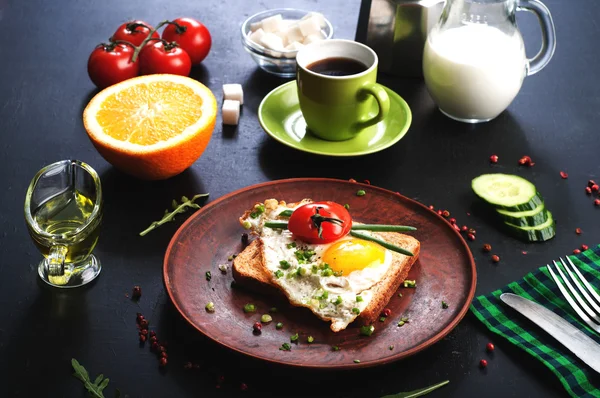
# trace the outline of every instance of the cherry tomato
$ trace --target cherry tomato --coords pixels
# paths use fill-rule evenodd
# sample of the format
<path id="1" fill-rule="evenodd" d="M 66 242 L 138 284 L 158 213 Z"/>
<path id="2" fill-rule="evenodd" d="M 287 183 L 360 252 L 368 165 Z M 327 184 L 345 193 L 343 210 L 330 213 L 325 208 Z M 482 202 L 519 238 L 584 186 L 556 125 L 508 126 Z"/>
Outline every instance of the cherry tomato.
<path id="1" fill-rule="evenodd" d="M 172 74 L 188 76 L 191 70 L 191 61 L 189 56 L 184 50 L 177 46 L 173 46 L 170 44 L 165 45 L 164 43 L 159 41 L 151 45 L 144 47 L 140 53 L 139 61 L 140 65 L 140 72 L 142 75 L 155 74 Z"/>
<path id="2" fill-rule="evenodd" d="M 296 209 L 292 214 L 288 223 L 288 229 L 295 235 L 307 243 L 330 243 L 344 236 L 350 231 L 352 224 L 352 220 L 350 215 L 344 207 L 334 202 L 326 201 L 306 204 Z M 319 237 L 319 229 L 321 233 Z"/>
<path id="3" fill-rule="evenodd" d="M 130 21 L 123 24 L 118 28 L 112 36 L 110 40 L 112 41 L 121 40 L 127 41 L 131 43 L 135 46 L 139 46 L 149 34 L 153 27 L 145 22 L 140 20 L 136 20 L 134 21 Z M 154 32 L 152 35 L 153 38 L 160 38 L 158 32 Z M 145 27 L 137 25 L 145 25 Z"/>
<path id="4" fill-rule="evenodd" d="M 209 53 L 211 46 L 211 36 L 209 30 L 200 22 L 191 18 L 178 18 L 173 21 L 183 28 L 180 28 L 173 24 L 167 25 L 162 34 L 162 39 L 171 42 L 175 42 L 188 53 L 193 64 L 199 64 Z"/>
<path id="5" fill-rule="evenodd" d="M 100 44 L 94 49 L 89 58 L 88 63 L 88 73 L 91 80 L 98 88 L 102 89 L 109 86 L 130 78 L 136 77 L 139 73 L 139 62 L 133 63 L 131 60 L 134 50 L 131 46 L 123 44 L 108 45 Z"/>

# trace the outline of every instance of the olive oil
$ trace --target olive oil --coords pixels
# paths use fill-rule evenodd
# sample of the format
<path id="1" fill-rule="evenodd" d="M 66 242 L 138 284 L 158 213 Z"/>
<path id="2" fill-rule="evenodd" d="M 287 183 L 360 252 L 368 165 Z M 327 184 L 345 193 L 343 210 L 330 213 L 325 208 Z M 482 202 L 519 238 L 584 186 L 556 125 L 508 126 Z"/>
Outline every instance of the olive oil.
<path id="1" fill-rule="evenodd" d="M 38 248 L 44 257 L 48 257 L 52 246 L 61 245 L 66 247 L 67 251 L 64 263 L 70 263 L 76 266 L 80 262 L 85 260 L 90 254 L 97 243 L 99 232 L 100 216 L 89 222 L 95 206 L 95 201 L 76 190 L 67 190 L 50 198 L 41 204 L 32 213 L 35 228 L 29 228 L 30 234 Z M 37 232 L 38 229 L 53 236 L 48 237 Z"/>

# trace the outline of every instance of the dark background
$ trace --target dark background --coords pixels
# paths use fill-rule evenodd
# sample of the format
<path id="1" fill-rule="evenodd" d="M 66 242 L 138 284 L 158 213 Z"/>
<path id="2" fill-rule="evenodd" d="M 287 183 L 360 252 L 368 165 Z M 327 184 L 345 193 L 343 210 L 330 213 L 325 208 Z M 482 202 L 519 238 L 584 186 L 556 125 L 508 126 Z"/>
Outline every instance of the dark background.
<path id="1" fill-rule="evenodd" d="M 209 191 L 212 200 L 237 189 L 264 181 L 293 177 L 322 177 L 366 179 L 377 185 L 450 211 L 461 222 L 477 229 L 477 241 L 470 243 L 478 266 L 478 295 L 492 291 L 586 242 L 589 246 L 600 242 L 600 210 L 583 191 L 588 178 L 600 178 L 598 127 L 600 120 L 600 57 L 598 50 L 600 3 L 594 0 L 545 0 L 555 19 L 558 38 L 557 52 L 546 70 L 528 79 L 509 110 L 490 123 L 474 126 L 453 122 L 437 111 L 420 79 L 379 78 L 405 98 L 413 110 L 413 123 L 405 139 L 382 153 L 351 159 L 328 158 L 301 153 L 278 144 L 261 131 L 255 112 L 264 95 L 284 81 L 258 71 L 240 44 L 239 25 L 247 16 L 265 9 L 286 6 L 321 11 L 332 21 L 337 38 L 354 38 L 360 2 L 338 0 L 318 1 L 156 1 L 84 1 L 0 0 L 0 205 L 0 396 L 84 397 L 81 383 L 71 377 L 70 359 L 75 356 L 93 375 L 103 373 L 112 379 L 105 395 L 111 396 L 115 386 L 132 397 L 193 396 L 329 396 L 372 397 L 419 388 L 448 378 L 452 383 L 430 396 L 550 397 L 567 395 L 550 371 L 512 345 L 490 334 L 470 314 L 442 341 L 414 357 L 388 366 L 352 372 L 319 374 L 268 366 L 233 354 L 205 340 L 179 317 L 165 293 L 161 275 L 164 250 L 181 221 L 164 226 L 143 238 L 137 234 L 160 215 L 173 198 Z M 155 24 L 162 19 L 189 16 L 202 20 L 212 32 L 213 46 L 209 57 L 192 73 L 221 99 L 222 83 L 242 82 L 246 98 L 239 127 L 222 129 L 220 117 L 206 152 L 189 170 L 165 182 L 141 182 L 116 171 L 96 153 L 82 126 L 82 111 L 95 90 L 86 73 L 87 57 L 96 44 L 107 39 L 120 23 L 136 17 Z M 36 267 L 41 258 L 27 234 L 22 211 L 26 188 L 33 175 L 46 164 L 72 157 L 89 163 L 100 173 L 105 194 L 105 219 L 96 253 L 105 268 L 96 282 L 88 287 L 71 291 L 46 288 L 38 279 Z M 488 171 L 515 173 L 532 180 L 543 194 L 557 221 L 557 238 L 545 244 L 523 244 L 499 232 L 475 207 L 469 180 Z M 161 372 L 148 348 L 138 347 L 134 313 L 140 311 L 149 319 L 162 340 L 169 341 L 169 367 Z M 534 16 L 520 12 L 519 21 L 531 57 L 539 47 L 539 30 Z M 490 243 L 503 260 L 495 266 L 480 250 L 482 243 Z M 136 283 L 142 286 L 144 296 L 137 304 L 126 297 Z M 516 165 L 522 155 L 530 155 L 537 164 L 525 170 Z M 189 360 L 203 364 L 200 370 L 185 371 L 182 364 Z M 228 378 L 222 390 L 215 389 L 215 376 L 223 374 Z M 497 348 L 492 357 L 485 353 L 485 344 L 493 340 Z M 481 357 L 490 359 L 485 372 L 477 367 Z M 494 153 L 501 159 L 494 167 L 487 160 Z M 238 387 L 243 380 L 250 388 L 242 394 Z M 570 174 L 566 181 L 558 176 L 562 169 Z M 574 233 L 576 226 L 585 231 L 580 237 Z"/>

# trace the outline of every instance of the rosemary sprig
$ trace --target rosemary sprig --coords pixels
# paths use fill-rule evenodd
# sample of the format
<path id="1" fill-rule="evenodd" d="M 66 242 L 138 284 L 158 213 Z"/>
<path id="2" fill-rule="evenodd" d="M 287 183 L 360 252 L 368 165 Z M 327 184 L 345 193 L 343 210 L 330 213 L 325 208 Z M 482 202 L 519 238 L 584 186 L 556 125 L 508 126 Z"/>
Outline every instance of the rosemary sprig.
<path id="1" fill-rule="evenodd" d="M 413 256 L 415 255 L 411 252 L 398 246 L 394 245 L 382 240 L 375 237 L 354 231 L 350 231 L 350 234 L 355 237 L 365 240 L 374 242 L 382 246 L 387 249 L 409 256 Z"/>
<path id="2" fill-rule="evenodd" d="M 402 392 L 395 394 L 385 396 L 380 398 L 414 398 L 422 396 L 427 394 L 449 383 L 449 379 L 445 381 L 441 382 L 431 386 L 416 390 L 409 392 Z"/>
<path id="3" fill-rule="evenodd" d="M 103 373 L 97 376 L 94 382 L 92 382 L 87 371 L 76 359 L 72 358 L 71 363 L 74 370 L 73 376 L 83 382 L 84 386 L 92 397 L 99 398 L 104 398 L 103 391 L 107 386 L 109 382 L 109 378 L 104 378 Z"/>
<path id="4" fill-rule="evenodd" d="M 200 194 L 196 195 L 189 199 L 185 196 L 182 196 L 180 205 L 176 200 L 173 200 L 172 205 L 173 209 L 170 213 L 167 209 L 162 219 L 154 222 L 147 228 L 138 235 L 144 236 L 151 231 L 164 224 L 170 221 L 174 220 L 175 215 L 185 212 L 189 208 L 198 209 L 202 207 L 194 202 L 200 198 L 206 197 L 210 194 L 206 194 Z"/>

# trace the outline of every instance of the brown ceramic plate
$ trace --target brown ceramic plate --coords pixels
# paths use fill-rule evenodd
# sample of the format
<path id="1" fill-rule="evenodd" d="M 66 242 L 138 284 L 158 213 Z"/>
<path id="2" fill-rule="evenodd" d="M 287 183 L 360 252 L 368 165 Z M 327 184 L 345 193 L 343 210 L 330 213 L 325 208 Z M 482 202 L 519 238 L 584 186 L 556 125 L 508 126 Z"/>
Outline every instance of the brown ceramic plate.
<path id="1" fill-rule="evenodd" d="M 302 367 L 334 369 L 367 367 L 388 363 L 415 354 L 440 340 L 454 328 L 466 313 L 475 291 L 476 271 L 474 260 L 464 240 L 444 219 L 421 204 L 393 192 L 372 186 L 332 179 L 289 179 L 255 185 L 224 196 L 206 205 L 187 220 L 174 235 L 166 252 L 163 271 L 166 288 L 175 306 L 185 319 L 199 331 L 220 344 L 244 354 L 271 362 Z M 359 336 L 359 327 L 351 324 L 345 331 L 333 333 L 326 322 L 320 320 L 307 309 L 293 307 L 282 298 L 254 293 L 232 286 L 231 269 L 224 275 L 218 269 L 219 264 L 231 264 L 227 257 L 244 249 L 239 236 L 244 232 L 237 219 L 247 209 L 269 198 L 294 202 L 307 198 L 335 201 L 342 204 L 349 203 L 351 216 L 359 222 L 411 225 L 419 229 L 412 233 L 421 243 L 421 255 L 411 270 L 408 279 L 417 279 L 417 289 L 399 288 L 402 298 L 395 294 L 388 305 L 393 314 L 384 322 L 375 322 L 376 332 L 370 337 Z M 253 335 L 252 325 L 273 307 L 277 307 L 272 323 L 264 326 L 260 335 Z M 300 336 L 298 345 L 292 344 L 291 351 L 278 350 L 296 331 Z M 257 313 L 245 314 L 242 309 L 245 303 L 254 303 L 258 309 Z M 401 327 L 397 326 L 400 316 L 407 316 L 411 321 Z M 208 313 L 204 307 L 209 301 L 214 303 L 215 313 Z M 366 196 L 358 197 L 355 193 L 360 189 L 366 190 Z M 284 330 L 275 330 L 276 322 L 284 323 Z M 314 343 L 307 344 L 307 336 L 314 336 Z M 211 271 L 212 279 L 207 282 L 206 271 Z M 449 304 L 449 308 L 442 309 L 442 300 Z M 333 351 L 331 346 L 340 346 L 340 351 Z"/>

